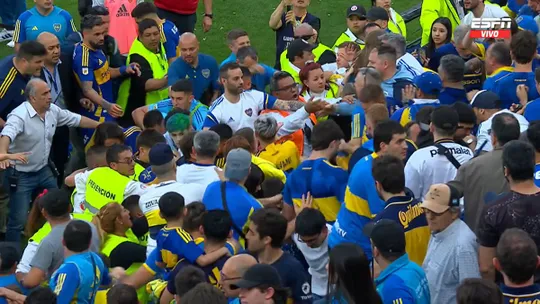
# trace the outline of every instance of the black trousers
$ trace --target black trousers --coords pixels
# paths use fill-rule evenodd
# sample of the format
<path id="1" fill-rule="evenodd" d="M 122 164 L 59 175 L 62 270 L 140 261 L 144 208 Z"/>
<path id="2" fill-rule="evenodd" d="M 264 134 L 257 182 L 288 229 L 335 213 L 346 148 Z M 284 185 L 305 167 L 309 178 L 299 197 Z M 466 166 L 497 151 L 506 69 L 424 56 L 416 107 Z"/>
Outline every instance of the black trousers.
<path id="1" fill-rule="evenodd" d="M 169 20 L 175 24 L 178 30 L 180 35 L 186 32 L 191 32 L 193 33 L 197 19 L 196 14 L 185 15 L 157 8 L 159 17 L 163 19 Z"/>
<path id="2" fill-rule="evenodd" d="M 65 126 L 57 128 L 54 135 L 50 154 L 51 158 L 57 169 L 59 173 L 58 180 L 58 186 L 61 187 L 64 182 L 64 173 L 65 169 L 69 156 L 69 127 Z"/>

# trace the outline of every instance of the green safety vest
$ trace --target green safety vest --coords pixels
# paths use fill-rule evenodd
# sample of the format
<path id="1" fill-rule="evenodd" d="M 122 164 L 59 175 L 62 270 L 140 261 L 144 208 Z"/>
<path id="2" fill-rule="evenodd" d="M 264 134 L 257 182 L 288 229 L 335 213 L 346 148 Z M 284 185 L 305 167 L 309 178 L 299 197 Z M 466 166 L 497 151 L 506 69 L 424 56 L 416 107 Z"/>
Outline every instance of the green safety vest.
<path id="1" fill-rule="evenodd" d="M 352 42 L 353 40 L 344 32 L 343 32 L 337 39 L 334 44 L 333 48 L 335 49 L 339 47 L 342 43 L 347 42 Z M 360 48 L 361 49 L 365 48 L 365 44 L 359 43 L 357 42 L 359 41 L 354 41 Z"/>
<path id="2" fill-rule="evenodd" d="M 131 47 L 127 58 L 126 65 L 130 64 L 130 59 L 132 54 L 138 54 L 148 61 L 152 71 L 154 79 L 162 79 L 168 72 L 168 68 L 169 66 L 163 45 L 160 42 L 160 53 L 157 54 L 149 50 L 137 39 L 135 39 Z M 120 106 L 124 109 L 126 109 L 131 85 L 131 77 L 122 82 L 119 91 L 117 103 Z M 148 92 L 146 92 L 146 105 L 154 104 L 164 99 L 168 98 L 168 87 L 167 87 L 160 90 Z"/>
<path id="3" fill-rule="evenodd" d="M 33 242 L 38 244 L 42 243 L 41 242 L 51 231 L 52 230 L 49 222 L 46 222 L 29 240 L 29 242 Z M 79 220 L 83 220 L 87 222 L 91 222 L 92 218 L 92 215 L 88 214 L 83 214 L 75 213 L 70 215 L 73 217 L 71 218 Z"/>
<path id="4" fill-rule="evenodd" d="M 132 180 L 108 167 L 101 167 L 93 170 L 90 174 L 86 183 L 86 189 L 84 207 L 85 205 L 85 212 L 95 215 L 103 206 L 111 202 L 115 202 L 122 203 L 124 199 L 124 193 L 127 186 Z"/>
<path id="5" fill-rule="evenodd" d="M 131 179 L 138 182 L 139 180 L 139 178 L 140 174 L 146 169 L 143 166 L 137 163 L 135 163 L 134 171 L 135 171 L 134 175 L 130 176 Z"/>
<path id="6" fill-rule="evenodd" d="M 125 242 L 131 242 L 139 244 L 138 240 L 133 238 L 135 237 L 132 232 L 129 235 L 130 229 L 126 234 L 127 237 L 118 236 L 113 234 L 107 234 L 105 241 L 102 247 L 101 252 L 108 257 L 110 257 L 111 252 L 119 245 Z M 148 297 L 145 285 L 137 290 L 138 300 L 139 298 L 140 303 L 147 303 Z M 133 263 L 126 271 L 126 275 L 130 275 L 134 273 L 141 267 L 143 263 Z"/>
<path id="7" fill-rule="evenodd" d="M 286 50 L 281 53 L 280 58 L 280 62 L 281 70 L 287 72 L 292 75 L 296 83 L 302 84 L 301 83 L 298 73 L 293 69 L 292 64 L 287 58 L 287 50 Z M 314 57 L 314 61 L 317 62 L 322 54 L 326 51 L 328 50 L 332 52 L 334 52 L 333 50 L 326 46 L 320 43 L 319 43 L 316 48 L 312 50 Z"/>

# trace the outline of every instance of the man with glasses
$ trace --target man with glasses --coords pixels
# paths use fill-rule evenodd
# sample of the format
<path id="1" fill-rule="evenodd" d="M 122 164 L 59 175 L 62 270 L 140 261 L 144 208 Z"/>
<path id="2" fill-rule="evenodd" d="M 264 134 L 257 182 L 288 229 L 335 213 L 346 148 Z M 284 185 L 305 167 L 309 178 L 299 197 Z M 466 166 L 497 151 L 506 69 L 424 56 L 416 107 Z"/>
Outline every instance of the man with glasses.
<path id="1" fill-rule="evenodd" d="M 240 255 L 233 256 L 228 259 L 223 266 L 220 273 L 220 284 L 225 295 L 229 299 L 229 303 L 234 304 L 239 304 L 240 302 L 239 298 L 240 290 L 235 284 L 239 281 L 247 270 L 253 266 L 257 264 L 257 260 L 251 255 L 247 254 L 238 254 Z"/>
<path id="2" fill-rule="evenodd" d="M 337 39 L 334 44 L 333 48 L 336 48 L 344 42 L 350 41 L 354 42 L 359 45 L 360 48 L 363 49 L 365 45 L 364 38 L 365 40 L 365 33 L 364 33 L 366 22 L 366 11 L 364 7 L 360 5 L 353 5 L 347 9 L 346 21 L 347 25 L 347 30 L 342 33 Z"/>
<path id="3" fill-rule="evenodd" d="M 145 193 L 147 188 L 143 183 L 134 181 L 129 177 L 135 174 L 135 164 L 133 154 L 130 147 L 120 144 L 116 144 L 108 148 L 106 155 L 106 160 L 109 167 L 102 167 L 80 173 L 75 176 L 75 185 L 77 193 L 86 198 L 84 204 L 84 212 L 95 215 L 103 206 L 112 201 L 121 202 L 126 198 L 132 195 L 141 195 Z"/>

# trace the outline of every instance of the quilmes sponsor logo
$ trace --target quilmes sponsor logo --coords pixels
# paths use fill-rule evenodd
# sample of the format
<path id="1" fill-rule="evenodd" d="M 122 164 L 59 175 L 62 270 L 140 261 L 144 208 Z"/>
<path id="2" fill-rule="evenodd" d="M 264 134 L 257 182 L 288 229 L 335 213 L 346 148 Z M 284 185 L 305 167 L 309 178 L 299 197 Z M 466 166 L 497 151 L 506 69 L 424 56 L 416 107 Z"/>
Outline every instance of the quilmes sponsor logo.
<path id="1" fill-rule="evenodd" d="M 470 37 L 476 39 L 494 38 L 505 39 L 511 37 L 511 18 L 504 17 L 502 18 L 473 18 L 471 25 Z"/>

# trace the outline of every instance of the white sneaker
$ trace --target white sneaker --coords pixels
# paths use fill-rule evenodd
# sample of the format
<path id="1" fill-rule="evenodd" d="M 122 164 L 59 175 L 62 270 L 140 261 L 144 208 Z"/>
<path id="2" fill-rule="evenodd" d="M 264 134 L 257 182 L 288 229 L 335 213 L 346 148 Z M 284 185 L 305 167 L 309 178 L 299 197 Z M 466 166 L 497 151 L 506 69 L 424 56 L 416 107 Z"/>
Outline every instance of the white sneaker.
<path id="1" fill-rule="evenodd" d="M 8 43 L 7 44 L 8 47 L 14 48 L 15 44 L 13 40 Z"/>
<path id="2" fill-rule="evenodd" d="M 13 38 L 13 34 L 14 32 L 13 30 L 9 30 L 3 29 L 4 30 L 0 31 L 0 42 L 2 42 L 10 40 Z"/>

